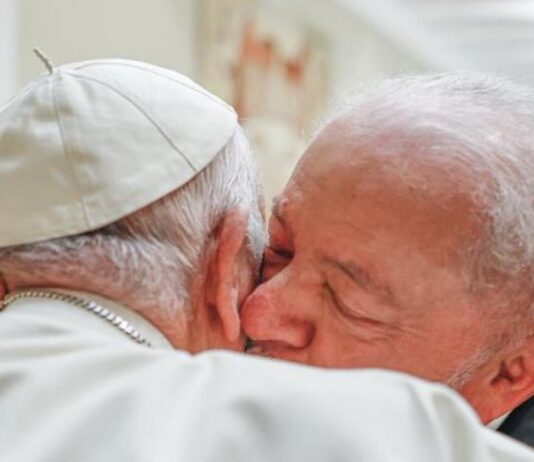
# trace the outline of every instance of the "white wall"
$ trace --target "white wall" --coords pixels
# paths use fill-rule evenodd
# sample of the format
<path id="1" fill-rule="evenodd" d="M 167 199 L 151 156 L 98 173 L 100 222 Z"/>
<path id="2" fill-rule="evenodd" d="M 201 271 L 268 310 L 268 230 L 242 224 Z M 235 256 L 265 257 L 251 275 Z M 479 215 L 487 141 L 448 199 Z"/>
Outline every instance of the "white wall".
<path id="1" fill-rule="evenodd" d="M 276 11 L 280 14 L 294 19 L 308 25 L 325 37 L 331 44 L 330 79 L 330 92 L 336 92 L 338 88 L 344 87 L 352 81 L 365 81 L 376 78 L 378 74 L 383 75 L 394 75 L 402 72 L 423 70 L 428 69 L 429 65 L 415 53 L 411 53 L 391 38 L 382 33 L 379 29 L 370 24 L 366 15 L 360 14 L 358 8 L 349 9 L 342 7 L 343 3 L 338 0 L 259 0 L 263 5 Z"/>
<path id="2" fill-rule="evenodd" d="M 14 93 L 18 83 L 17 41 L 18 24 L 17 17 L 17 5 L 16 0 L 0 0 L 0 105 L 9 99 Z"/>
<path id="3" fill-rule="evenodd" d="M 42 63 L 32 54 L 32 47 L 39 46 L 55 64 L 105 57 L 122 57 L 147 61 L 183 72 L 194 78 L 199 78 L 198 44 L 200 36 L 198 16 L 201 0 L 9 0 L 19 4 L 19 38 L 18 42 L 19 68 L 18 83 L 22 85 L 44 71 Z M 356 81 L 361 82 L 375 78 L 379 73 L 389 75 L 405 71 L 427 69 L 420 56 L 412 54 L 369 21 L 368 17 L 357 9 L 343 7 L 345 2 L 337 0 L 258 0 L 261 5 L 284 18 L 302 23 L 316 30 L 330 46 L 329 77 L 329 97 Z M 289 138 L 284 127 L 275 127 L 259 135 L 254 132 L 254 123 L 247 126 L 259 153 L 263 172 L 265 172 L 267 199 L 279 192 L 301 153 L 306 140 Z"/>
<path id="4" fill-rule="evenodd" d="M 123 57 L 148 61 L 186 73 L 193 77 L 198 76 L 198 38 L 197 17 L 200 0 L 0 0 L 0 2 L 17 2 L 19 6 L 19 37 L 17 50 L 19 57 L 19 83 L 25 83 L 43 71 L 42 65 L 33 55 L 32 48 L 39 45 L 55 64 L 104 57 Z M 426 65 L 368 24 L 365 19 L 349 12 L 333 0 L 259 0 L 262 5 L 288 18 L 295 19 L 312 27 L 327 38 L 331 45 L 330 73 L 332 89 L 350 80 L 367 80 L 375 77 L 377 73 L 395 74 L 403 71 L 425 69 Z"/>
<path id="5" fill-rule="evenodd" d="M 195 74 L 195 17 L 196 9 L 195 0 L 19 0 L 19 29 L 20 33 L 18 51 L 20 63 L 19 84 L 25 83 L 41 73 L 45 69 L 32 52 L 33 46 L 39 46 L 55 64 L 63 64 L 69 62 L 97 58 L 121 57 L 147 61 L 189 74 Z"/>
<path id="6" fill-rule="evenodd" d="M 329 46 L 329 51 L 327 100 L 335 100 L 350 92 L 357 85 L 384 75 L 393 75 L 410 71 L 427 70 L 429 66 L 420 55 L 409 52 L 380 30 L 369 23 L 368 17 L 357 10 L 344 8 L 338 0 L 259 0 L 262 5 L 284 18 L 304 24 L 317 32 Z M 308 141 L 309 133 L 303 133 L 301 138 L 297 139 L 281 126 L 272 126 L 267 130 L 259 130 L 254 121 L 246 124 L 259 156 L 260 165 L 264 180 L 266 203 L 270 203 L 272 198 L 281 192 Z"/>

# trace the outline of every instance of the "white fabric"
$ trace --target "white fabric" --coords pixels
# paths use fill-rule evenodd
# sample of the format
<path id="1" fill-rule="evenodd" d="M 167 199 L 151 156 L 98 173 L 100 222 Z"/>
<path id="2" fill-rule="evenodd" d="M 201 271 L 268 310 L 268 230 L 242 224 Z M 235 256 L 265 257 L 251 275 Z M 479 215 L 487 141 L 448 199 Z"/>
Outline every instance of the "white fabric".
<path id="1" fill-rule="evenodd" d="M 232 108 L 181 74 L 147 64 L 125 60 L 100 60 L 61 66 L 35 80 L 0 110 L 0 247 L 32 242 L 85 232 L 113 222 L 145 206 L 184 184 L 206 166 L 229 140 L 237 127 L 237 116 Z"/>
<path id="2" fill-rule="evenodd" d="M 125 320 L 131 325 L 155 348 L 174 349 L 169 340 L 154 326 L 145 318 L 132 310 L 125 307 L 116 302 L 96 294 L 80 291 L 50 288 L 42 290 L 46 290 L 68 294 L 84 300 L 90 300 L 107 309 L 111 312 Z M 98 326 L 104 328 L 101 323 L 107 324 L 109 328 L 116 330 L 117 328 L 109 323 L 100 319 L 97 315 L 93 315 L 98 319 Z"/>
<path id="3" fill-rule="evenodd" d="M 427 383 L 401 374 L 372 370 L 350 371 L 329 371 L 223 352 L 209 352 L 194 356 L 168 349 L 168 345 L 153 349 L 138 345 L 112 326 L 90 313 L 66 303 L 41 299 L 26 299 L 13 302 L 0 315 L 0 460 L 15 462 L 110 461 L 199 462 L 348 461 L 405 462 L 533 461 L 534 451 L 483 427 L 469 407 L 456 395 L 442 386 Z M 142 327 L 144 335 L 153 327 L 148 323 Z"/>

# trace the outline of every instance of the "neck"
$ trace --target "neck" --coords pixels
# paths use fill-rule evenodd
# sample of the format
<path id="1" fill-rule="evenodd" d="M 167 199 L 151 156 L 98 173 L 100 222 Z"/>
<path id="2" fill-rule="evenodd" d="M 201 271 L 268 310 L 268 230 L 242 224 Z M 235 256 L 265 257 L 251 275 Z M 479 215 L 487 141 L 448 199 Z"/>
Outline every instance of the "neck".
<path id="1" fill-rule="evenodd" d="M 127 293 L 120 288 L 111 285 L 99 284 L 97 278 L 91 281 L 87 280 L 74 280 L 65 278 L 60 280 L 53 279 L 18 277 L 2 275 L 0 279 L 0 300 L 7 294 L 22 290 L 44 288 L 62 290 L 69 290 L 95 294 L 104 297 L 130 309 L 143 317 L 159 330 L 169 341 L 174 348 L 191 351 L 191 341 L 188 328 L 189 322 L 186 309 L 175 298 L 165 297 L 165 302 L 160 303 L 162 297 L 161 292 L 157 298 L 150 294 L 140 297 L 135 293 Z"/>

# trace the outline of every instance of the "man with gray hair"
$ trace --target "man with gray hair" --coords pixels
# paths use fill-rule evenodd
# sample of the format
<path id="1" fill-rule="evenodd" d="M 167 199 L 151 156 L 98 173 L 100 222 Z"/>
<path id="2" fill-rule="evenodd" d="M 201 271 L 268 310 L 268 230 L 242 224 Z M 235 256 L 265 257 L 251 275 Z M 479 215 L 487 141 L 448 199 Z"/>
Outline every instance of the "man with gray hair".
<path id="1" fill-rule="evenodd" d="M 213 273 L 218 281 L 239 292 L 225 295 L 238 298 L 220 303 L 217 307 L 240 303 L 253 284 L 264 246 L 263 220 L 259 210 L 259 186 L 246 138 L 236 123 L 236 115 L 229 107 L 185 78 L 168 71 L 128 61 L 99 61 L 66 66 L 39 79 L 3 110 L 2 171 L 0 181 L 0 266 L 7 305 L 11 293 L 26 287 L 57 287 L 94 293 L 122 302 L 151 321 L 175 347 L 196 352 L 204 340 L 197 324 L 209 319 L 218 331 L 226 333 L 231 343 L 210 335 L 208 346 L 240 349 L 242 345 L 236 306 L 229 312 L 204 312 L 215 303 L 198 303 L 204 296 L 221 297 L 213 287 L 207 287 L 207 274 Z M 198 336 L 183 335 L 186 330 L 199 332 Z M 204 261 L 213 261 L 213 267 L 203 268 Z M 195 317 L 183 317 L 195 307 Z M 158 93 L 149 85 L 158 86 Z"/>
<path id="2" fill-rule="evenodd" d="M 238 309 L 253 285 L 264 240 L 257 184 L 248 149 L 232 109 L 185 77 L 164 69 L 133 61 L 101 60 L 53 68 L 31 84 L 0 111 L 0 270 L 3 276 L 0 317 L 0 443 L 2 458 L 11 462 L 111 460 L 198 461 L 355 461 L 529 461 L 532 452 L 479 426 L 472 411 L 448 389 L 399 374 L 377 371 L 325 371 L 228 353 L 189 354 L 216 348 L 243 349 Z"/>
<path id="3" fill-rule="evenodd" d="M 380 367 L 397 370 L 451 385 L 468 400 L 485 424 L 501 418 L 534 395 L 534 91 L 500 78 L 469 73 L 451 74 L 408 77 L 381 82 L 332 117 L 314 139 L 274 207 L 270 225 L 270 242 L 263 270 L 263 282 L 246 302 L 243 311 L 244 330 L 251 339 L 251 350 L 264 355 L 326 367 Z M 502 429 L 534 447 L 534 416 L 525 416 L 534 405 L 531 400 L 511 416 Z"/>

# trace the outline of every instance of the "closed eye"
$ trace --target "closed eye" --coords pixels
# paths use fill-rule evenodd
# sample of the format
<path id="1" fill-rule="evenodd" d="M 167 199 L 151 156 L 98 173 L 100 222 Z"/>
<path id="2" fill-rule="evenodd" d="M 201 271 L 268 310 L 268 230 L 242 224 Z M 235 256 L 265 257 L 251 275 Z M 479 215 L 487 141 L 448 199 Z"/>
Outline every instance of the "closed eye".
<path id="1" fill-rule="evenodd" d="M 347 306 L 345 303 L 343 303 L 331 286 L 327 283 L 324 287 L 328 296 L 337 309 L 345 316 L 351 318 L 356 319 L 356 317 L 352 311 Z"/>
<path id="2" fill-rule="evenodd" d="M 337 309 L 345 318 L 350 319 L 357 322 L 364 323 L 368 325 L 377 326 L 384 326 L 384 323 L 377 320 L 364 315 L 359 314 L 353 309 L 343 302 L 334 289 L 328 284 L 326 284 L 325 289 L 329 297 Z"/>
<path id="3" fill-rule="evenodd" d="M 288 251 L 283 249 L 278 249 L 270 246 L 265 249 L 261 272 L 261 281 L 264 282 L 270 279 L 283 269 L 286 265 L 287 266 L 293 257 L 292 253 Z"/>

